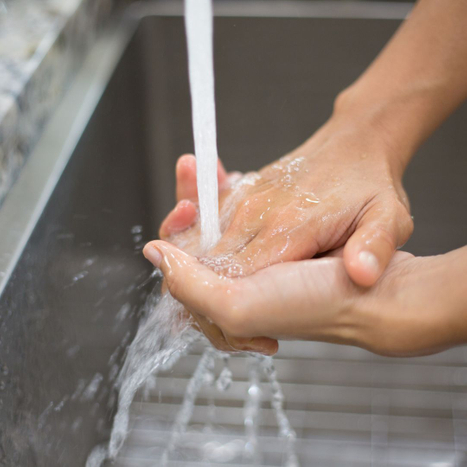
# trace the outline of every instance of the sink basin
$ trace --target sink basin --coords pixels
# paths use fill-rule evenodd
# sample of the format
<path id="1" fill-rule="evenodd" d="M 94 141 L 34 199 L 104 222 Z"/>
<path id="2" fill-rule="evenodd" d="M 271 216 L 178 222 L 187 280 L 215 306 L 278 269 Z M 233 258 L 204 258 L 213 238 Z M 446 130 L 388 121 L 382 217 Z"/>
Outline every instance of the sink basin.
<path id="1" fill-rule="evenodd" d="M 114 380 L 127 346 L 134 334 L 143 302 L 155 283 L 147 280 L 152 270 L 140 254 L 143 243 L 157 236 L 157 226 L 174 203 L 174 164 L 179 155 L 193 150 L 184 30 L 180 3 L 139 3 L 118 15 L 108 32 L 97 43 L 53 118 L 0 212 L 0 262 L 2 295 L 0 302 L 0 465 L 28 467 L 83 466 L 90 449 L 107 439 L 115 407 Z M 296 147 L 323 123 L 331 113 L 334 96 L 361 73 L 393 33 L 409 8 L 404 4 L 337 2 L 253 2 L 219 3 L 215 26 L 216 93 L 218 109 L 219 152 L 229 170 L 254 170 Z M 430 357 L 398 360 L 378 357 L 360 349 L 316 343 L 283 342 L 275 362 L 285 395 L 287 414 L 298 435 L 297 452 L 302 466 L 460 466 L 467 446 L 467 349 L 459 348 Z M 416 229 L 405 249 L 416 254 L 438 254 L 464 245 L 467 236 L 467 201 L 465 188 L 467 133 L 465 129 L 467 106 L 463 107 L 422 147 L 408 169 L 405 182 L 411 200 Z M 225 394 L 207 386 L 200 394 L 191 425 L 170 465 L 253 465 L 239 454 L 220 461 L 205 444 L 226 449 L 232 441 L 244 444 L 243 405 L 248 385 L 246 357 L 238 356 L 230 360 L 235 382 Z M 198 347 L 133 405 L 131 434 L 116 464 L 120 467 L 156 466 L 199 354 Z M 267 389 L 265 385 L 257 465 L 282 466 L 284 446 L 279 439 Z"/>

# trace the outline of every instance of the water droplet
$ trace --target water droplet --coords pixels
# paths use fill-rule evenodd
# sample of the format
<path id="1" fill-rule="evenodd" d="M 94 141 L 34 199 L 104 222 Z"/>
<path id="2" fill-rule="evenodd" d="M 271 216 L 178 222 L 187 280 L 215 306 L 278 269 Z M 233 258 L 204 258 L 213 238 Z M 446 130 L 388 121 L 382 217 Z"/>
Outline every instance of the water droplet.
<path id="1" fill-rule="evenodd" d="M 228 390 L 232 383 L 232 373 L 230 369 L 226 366 L 227 367 L 224 367 L 219 376 L 217 380 L 216 385 L 218 390 L 224 392 Z"/>
<path id="2" fill-rule="evenodd" d="M 73 277 L 73 282 L 76 282 L 83 279 L 84 278 L 90 273 L 86 270 L 79 273 Z"/>

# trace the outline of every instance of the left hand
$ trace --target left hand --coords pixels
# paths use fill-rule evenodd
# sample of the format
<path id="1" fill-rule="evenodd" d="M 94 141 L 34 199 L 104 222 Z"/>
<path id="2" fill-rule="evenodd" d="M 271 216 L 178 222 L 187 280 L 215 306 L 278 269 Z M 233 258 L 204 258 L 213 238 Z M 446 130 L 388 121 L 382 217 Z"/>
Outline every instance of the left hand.
<path id="1" fill-rule="evenodd" d="M 379 281 L 370 289 L 356 286 L 346 274 L 342 257 L 342 250 L 324 258 L 277 264 L 243 278 L 231 279 L 219 276 L 195 258 L 166 242 L 154 240 L 145 247 L 144 254 L 156 266 L 163 270 L 171 294 L 191 312 L 217 325 L 225 334 L 239 338 L 249 338 L 260 335 L 276 339 L 293 339 L 322 341 L 360 346 L 381 355 L 394 356 L 411 356 L 435 353 L 453 346 L 467 343 L 467 324 L 466 315 L 467 247 L 437 257 L 416 257 L 404 252 L 397 252 Z"/>
<path id="2" fill-rule="evenodd" d="M 192 254 L 197 254 L 199 247 L 199 232 L 197 228 L 186 230 L 188 226 L 194 223 L 197 216 L 197 208 L 189 199 L 197 198 L 195 166 L 194 156 L 187 155 L 180 158 L 176 166 L 177 186 L 177 197 L 178 203 L 176 207 L 169 215 L 161 226 L 160 233 L 162 237 L 170 237 L 172 242 Z M 191 311 L 190 314 L 194 320 L 194 327 L 205 335 L 216 348 L 228 352 L 248 351 L 271 355 L 277 353 L 278 345 L 277 340 L 266 337 L 252 336 L 246 338 L 232 336 L 220 329 L 215 323 L 196 311 Z M 231 180 L 238 177 L 236 173 L 228 175 L 219 161 L 218 170 L 219 190 L 227 189 Z M 163 291 L 168 286 L 163 282 Z"/>

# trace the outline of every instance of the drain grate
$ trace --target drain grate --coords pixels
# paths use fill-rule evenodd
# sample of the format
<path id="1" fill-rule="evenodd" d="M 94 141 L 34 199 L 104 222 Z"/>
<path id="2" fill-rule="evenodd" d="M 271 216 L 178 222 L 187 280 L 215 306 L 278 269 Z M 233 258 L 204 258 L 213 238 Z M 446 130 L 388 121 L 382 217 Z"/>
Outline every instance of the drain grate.
<path id="1" fill-rule="evenodd" d="M 286 413 L 297 434 L 296 450 L 302 467 L 353 466 L 464 467 L 467 450 L 467 348 L 457 348 L 434 356 L 411 359 L 396 359 L 379 357 L 360 349 L 319 343 L 284 342 L 275 363 L 285 397 Z M 250 465 L 283 466 L 285 443 L 278 438 L 276 418 L 270 403 L 269 385 L 262 382 L 263 398 L 261 408 L 257 464 L 245 457 L 244 403 L 249 385 L 247 357 L 234 355 L 229 364 L 234 376 L 231 387 L 225 392 L 219 392 L 214 386 L 205 388 L 200 392 L 189 428 L 172 457 L 171 466 L 246 466 Z M 170 373 L 158 376 L 156 385 L 145 401 L 141 393 L 132 406 L 131 432 L 116 465 L 120 467 L 143 467 L 156 465 L 168 441 L 172 423 L 181 403 L 186 385 L 194 370 L 202 349 L 198 348 L 181 360 Z M 220 361 L 215 369 L 218 375 L 222 368 Z"/>

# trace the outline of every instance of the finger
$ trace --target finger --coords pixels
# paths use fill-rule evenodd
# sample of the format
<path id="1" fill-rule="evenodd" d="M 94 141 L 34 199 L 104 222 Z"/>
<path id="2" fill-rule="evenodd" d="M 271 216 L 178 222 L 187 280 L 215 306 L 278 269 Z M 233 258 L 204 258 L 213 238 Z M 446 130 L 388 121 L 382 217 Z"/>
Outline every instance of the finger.
<path id="1" fill-rule="evenodd" d="M 250 241 L 245 241 L 245 247 L 239 250 L 231 260 L 242 265 L 242 271 L 244 275 L 249 275 L 258 270 L 283 262 L 298 261 L 314 257 L 319 250 L 319 246 L 316 240 L 309 234 L 304 234 L 304 229 L 300 226 L 292 228 L 289 230 L 273 225 L 268 228 L 260 230 Z M 235 236 L 233 232 L 229 232 L 224 235 L 216 249 L 221 248 L 229 242 L 235 242 Z M 237 233 L 236 238 L 241 238 Z M 243 232 L 248 232 L 245 228 Z"/>
<path id="2" fill-rule="evenodd" d="M 344 261 L 347 272 L 351 278 L 356 284 L 367 287 L 372 286 L 383 273 L 391 259 L 397 247 L 402 246 L 410 236 L 413 230 L 413 222 L 405 207 L 397 206 L 388 208 L 381 206 L 376 207 L 367 212 L 359 223 L 356 230 L 347 242 L 344 248 Z"/>
<path id="3" fill-rule="evenodd" d="M 343 255 L 344 247 L 339 247 L 339 248 L 325 252 L 321 254 L 316 256 L 318 258 L 343 258 Z"/>
<path id="4" fill-rule="evenodd" d="M 176 166 L 176 198 L 178 202 L 185 199 L 197 199 L 196 162 L 195 156 L 191 154 L 184 154 L 178 160 Z"/>
<path id="5" fill-rule="evenodd" d="M 194 224 L 197 218 L 197 209 L 193 202 L 186 200 L 181 200 L 176 206 L 168 215 L 163 222 L 160 228 L 159 235 L 161 239 L 166 239 L 171 235 L 182 231 Z"/>
<path id="6" fill-rule="evenodd" d="M 221 160 L 218 158 L 217 172 L 218 180 L 218 186 L 220 191 L 230 186 L 230 182 L 229 177 Z"/>
<path id="7" fill-rule="evenodd" d="M 235 171 L 228 173 L 227 178 L 227 179 L 229 186 L 230 186 L 243 177 L 243 173 L 239 171 Z"/>
<path id="8" fill-rule="evenodd" d="M 265 337 L 241 338 L 232 337 L 228 335 L 225 335 L 225 340 L 234 350 L 239 351 L 255 352 L 271 356 L 276 354 L 278 350 L 279 346 L 277 340 Z"/>
<path id="9" fill-rule="evenodd" d="M 177 201 L 185 199 L 197 199 L 198 196 L 197 191 L 196 160 L 195 156 L 191 154 L 185 154 L 178 159 L 176 167 L 176 197 Z M 220 159 L 218 159 L 217 173 L 219 190 L 222 190 L 229 187 L 233 180 L 238 179 L 240 173 L 238 172 L 228 175 Z"/>

